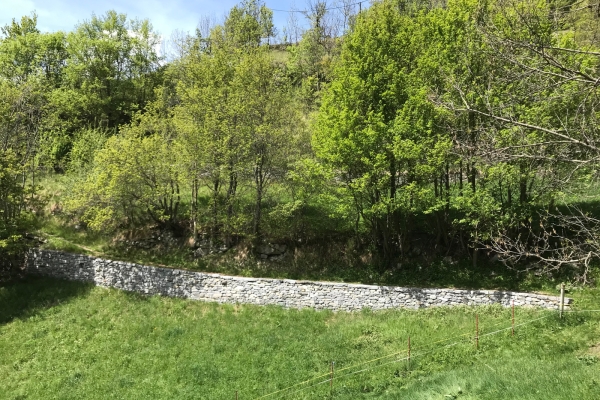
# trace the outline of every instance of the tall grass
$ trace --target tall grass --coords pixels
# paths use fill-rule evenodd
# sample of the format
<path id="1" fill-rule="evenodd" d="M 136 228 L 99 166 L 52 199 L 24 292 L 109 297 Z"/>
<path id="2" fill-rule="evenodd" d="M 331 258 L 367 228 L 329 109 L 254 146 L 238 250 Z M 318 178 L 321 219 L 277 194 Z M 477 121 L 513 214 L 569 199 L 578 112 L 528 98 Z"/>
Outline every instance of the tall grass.
<path id="1" fill-rule="evenodd" d="M 395 399 L 600 399 L 600 363 L 591 346 L 600 342 L 600 313 L 569 313 L 561 321 L 554 312 L 517 309 L 516 324 L 543 318 L 517 328 L 515 338 L 508 330 L 480 338 L 479 351 L 473 344 L 475 313 L 479 314 L 481 335 L 510 326 L 510 310 L 498 307 L 462 308 L 348 313 L 237 305 L 222 305 L 158 297 L 149 297 L 77 283 L 41 279 L 14 283 L 0 288 L 0 399 L 106 399 L 234 399 L 236 390 L 240 399 L 253 399 L 318 376 L 323 377 L 267 398 L 304 399 L 365 399 L 372 398 Z M 586 307 L 600 308 L 597 290 L 578 293 L 587 299 Z M 412 342 L 412 357 L 409 369 L 404 357 L 409 334 Z M 333 390 L 326 381 L 331 361 L 335 361 Z M 394 353 L 399 354 L 369 363 L 364 362 Z"/>

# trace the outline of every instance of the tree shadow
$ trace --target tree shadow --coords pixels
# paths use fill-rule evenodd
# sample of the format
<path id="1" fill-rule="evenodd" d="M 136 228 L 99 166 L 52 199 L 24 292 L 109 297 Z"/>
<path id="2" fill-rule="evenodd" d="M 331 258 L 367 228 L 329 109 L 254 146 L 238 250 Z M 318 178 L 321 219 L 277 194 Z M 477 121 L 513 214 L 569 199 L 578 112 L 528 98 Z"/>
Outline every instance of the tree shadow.
<path id="1" fill-rule="evenodd" d="M 543 286 L 543 280 L 532 280 L 530 276 L 526 276 L 497 263 L 493 264 L 481 262 L 475 267 L 470 260 L 462 260 L 457 262 L 447 263 L 440 260 L 434 262 L 418 263 L 414 266 L 397 271 L 387 277 L 386 283 L 403 286 L 427 287 L 450 287 L 473 290 L 489 289 L 496 290 L 540 290 Z"/>
<path id="2" fill-rule="evenodd" d="M 26 318 L 34 315 L 41 311 L 55 306 L 65 302 L 73 298 L 87 294 L 93 286 L 92 284 L 47 278 L 28 277 L 22 280 L 7 282 L 0 285 L 0 324 L 6 324 L 18 318 Z"/>
<path id="3" fill-rule="evenodd" d="M 583 200 L 581 201 L 575 201 L 569 204 L 569 208 L 565 205 L 561 205 L 557 207 L 562 213 L 569 213 L 571 209 L 579 210 L 585 214 L 596 218 L 600 217 L 600 200 Z"/>

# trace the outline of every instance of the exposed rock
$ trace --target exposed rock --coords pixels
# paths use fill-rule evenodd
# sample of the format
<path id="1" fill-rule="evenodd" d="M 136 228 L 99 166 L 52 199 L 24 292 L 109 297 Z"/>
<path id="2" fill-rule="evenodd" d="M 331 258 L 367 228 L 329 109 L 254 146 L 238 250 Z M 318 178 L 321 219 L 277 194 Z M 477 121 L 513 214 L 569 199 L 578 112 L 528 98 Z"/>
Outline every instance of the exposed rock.
<path id="1" fill-rule="evenodd" d="M 285 253 L 277 255 L 276 255 L 269 257 L 269 260 L 272 261 L 281 261 L 285 259 Z"/>
<path id="2" fill-rule="evenodd" d="M 282 259 L 285 254 L 287 249 L 287 245 L 266 243 L 256 247 L 256 251 L 261 259 L 266 259 L 275 260 Z"/>
<path id="3" fill-rule="evenodd" d="M 198 244 L 198 240 L 192 236 L 186 240 L 186 246 L 192 249 L 195 249 L 199 247 Z"/>
<path id="4" fill-rule="evenodd" d="M 205 256 L 209 254 L 209 253 L 206 249 L 200 247 L 196 249 L 195 249 L 192 254 L 193 254 L 194 258 L 200 258 Z"/>
<path id="5" fill-rule="evenodd" d="M 455 262 L 450 256 L 446 256 L 442 259 L 444 263 L 448 265 L 452 265 L 456 263 Z"/>
<path id="6" fill-rule="evenodd" d="M 50 214 L 55 215 L 61 214 L 63 210 L 62 205 L 59 203 L 53 203 L 50 207 Z"/>

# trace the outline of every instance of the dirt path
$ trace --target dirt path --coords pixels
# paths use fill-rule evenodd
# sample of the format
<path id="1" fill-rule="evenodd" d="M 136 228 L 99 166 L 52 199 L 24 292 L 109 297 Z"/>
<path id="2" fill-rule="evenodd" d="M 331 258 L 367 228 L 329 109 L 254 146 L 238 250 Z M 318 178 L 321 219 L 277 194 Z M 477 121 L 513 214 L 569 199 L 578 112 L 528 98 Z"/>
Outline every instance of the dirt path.
<path id="1" fill-rule="evenodd" d="M 122 259 L 119 257 L 115 258 L 115 256 L 106 254 L 95 250 L 86 246 L 79 244 L 73 242 L 63 237 L 42 232 L 38 232 L 39 235 L 43 237 L 49 237 L 53 238 L 58 239 L 69 244 L 73 246 L 84 250 L 91 255 L 95 257 L 99 257 L 107 259 L 116 259 L 124 261 L 134 262 L 145 265 L 160 267 L 168 268 L 173 269 L 173 268 L 180 269 L 186 269 L 179 267 L 175 267 L 154 262 L 146 261 L 134 261 Z"/>
<path id="2" fill-rule="evenodd" d="M 90 248 L 73 242 L 63 237 L 43 232 L 39 232 L 40 236 L 45 237 L 55 238 L 65 242 L 69 244 L 82 249 L 94 256 L 98 257 L 103 256 L 107 256 L 106 254 L 102 253 Z"/>

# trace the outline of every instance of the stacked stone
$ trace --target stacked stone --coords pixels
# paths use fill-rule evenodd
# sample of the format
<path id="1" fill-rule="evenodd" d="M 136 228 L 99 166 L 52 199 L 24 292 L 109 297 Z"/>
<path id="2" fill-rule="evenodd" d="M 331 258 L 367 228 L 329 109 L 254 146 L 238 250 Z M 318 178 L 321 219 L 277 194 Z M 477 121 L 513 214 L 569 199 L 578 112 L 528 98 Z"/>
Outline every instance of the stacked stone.
<path id="1" fill-rule="evenodd" d="M 94 271 L 92 265 L 94 258 L 88 256 L 47 250 L 31 250 L 27 255 L 26 268 L 29 273 L 62 279 L 89 282 L 93 282 L 94 278 Z"/>
<path id="2" fill-rule="evenodd" d="M 426 289 L 325 282 L 299 281 L 284 279 L 247 278 L 155 267 L 46 250 L 33 250 L 28 255 L 27 266 L 29 273 L 57 278 L 91 282 L 97 285 L 147 294 L 187 298 L 211 302 L 268 305 L 277 305 L 290 308 L 309 308 L 339 311 L 354 311 L 366 308 L 377 310 L 396 308 L 418 308 L 466 305 L 470 306 L 498 304 L 509 307 L 514 300 L 515 306 L 523 306 L 558 309 L 560 305 L 560 299 L 554 296 L 504 291 L 441 289 Z M 566 307 L 571 303 L 571 299 L 565 299 Z"/>

